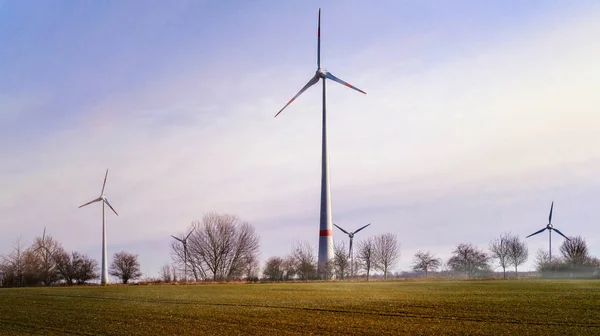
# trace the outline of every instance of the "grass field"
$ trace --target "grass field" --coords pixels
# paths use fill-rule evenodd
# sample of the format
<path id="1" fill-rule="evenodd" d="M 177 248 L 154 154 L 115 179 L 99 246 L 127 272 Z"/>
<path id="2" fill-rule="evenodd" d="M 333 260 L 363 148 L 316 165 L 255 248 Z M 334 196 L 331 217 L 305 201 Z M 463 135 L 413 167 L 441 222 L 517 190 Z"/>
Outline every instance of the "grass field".
<path id="1" fill-rule="evenodd" d="M 288 334 L 385 335 L 600 335 L 600 281 L 533 281 L 417 281 L 395 282 L 256 284 L 172 285 L 0 289 L 0 335 L 284 335 Z"/>

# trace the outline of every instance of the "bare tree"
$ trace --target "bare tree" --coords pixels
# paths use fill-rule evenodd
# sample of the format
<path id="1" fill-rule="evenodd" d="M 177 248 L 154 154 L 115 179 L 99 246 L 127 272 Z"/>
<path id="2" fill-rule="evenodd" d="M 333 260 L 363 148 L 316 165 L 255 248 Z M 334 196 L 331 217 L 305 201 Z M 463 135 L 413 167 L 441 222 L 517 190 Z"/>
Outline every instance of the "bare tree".
<path id="1" fill-rule="evenodd" d="M 259 238 L 254 229 L 249 223 L 240 221 L 236 216 L 224 214 L 208 213 L 199 221 L 192 223 L 193 232 L 188 239 L 187 245 L 188 251 L 188 261 L 193 269 L 197 271 L 197 276 L 206 279 L 211 277 L 213 281 L 241 279 L 246 274 L 248 264 L 258 260 Z M 172 246 L 176 256 L 185 256 L 180 244 L 178 248 Z"/>
<path id="2" fill-rule="evenodd" d="M 98 278 L 98 265 L 97 261 L 77 252 L 68 253 L 61 248 L 54 253 L 53 257 L 56 263 L 56 266 L 62 278 L 67 284 L 71 285 L 75 283 L 82 284 L 90 280 Z"/>
<path id="3" fill-rule="evenodd" d="M 368 282 L 370 276 L 370 272 L 374 265 L 375 251 L 375 245 L 373 239 L 369 237 L 365 239 L 358 242 L 357 247 L 357 254 L 356 259 L 361 264 L 361 268 L 365 270 Z"/>
<path id="4" fill-rule="evenodd" d="M 122 251 L 114 254 L 112 262 L 109 269 L 109 274 L 120 279 L 123 284 L 127 284 L 130 280 L 134 280 L 140 278 L 142 274 L 140 270 L 140 264 L 138 260 L 138 256 Z"/>
<path id="5" fill-rule="evenodd" d="M 379 235 L 374 238 L 374 257 L 376 269 L 377 268 L 384 272 L 384 279 L 387 279 L 389 269 L 393 267 L 399 257 L 400 252 L 399 245 L 396 235 L 389 233 Z"/>
<path id="6" fill-rule="evenodd" d="M 263 277 L 268 280 L 273 281 L 280 281 L 284 280 L 285 271 L 284 270 L 284 259 L 280 257 L 270 257 L 266 262 L 263 271 Z"/>
<path id="7" fill-rule="evenodd" d="M 60 280 L 60 272 L 59 272 L 53 255 L 63 250 L 61 244 L 49 235 L 45 235 L 45 229 L 42 237 L 36 237 L 31 248 L 32 252 L 39 261 L 40 265 L 39 276 L 42 283 L 46 286 L 52 285 Z"/>
<path id="8" fill-rule="evenodd" d="M 160 272 L 160 279 L 164 282 L 168 283 L 172 281 L 171 265 L 167 263 L 163 265 Z"/>
<path id="9" fill-rule="evenodd" d="M 469 278 L 470 278 L 479 273 L 489 271 L 489 266 L 488 264 L 489 258 L 486 253 L 471 244 L 466 244 L 459 244 L 453 252 L 453 256 L 448 261 L 448 266 L 454 271 L 466 273 Z"/>
<path id="10" fill-rule="evenodd" d="M 550 263 L 550 259 L 549 254 L 548 252 L 542 249 L 537 250 L 536 259 L 536 268 L 538 271 L 542 271 L 547 268 Z"/>
<path id="11" fill-rule="evenodd" d="M 508 258 L 510 242 L 513 237 L 508 233 L 504 233 L 498 238 L 497 238 L 490 243 L 489 249 L 491 253 L 491 259 L 496 260 L 498 264 L 503 270 L 503 278 L 506 279 L 506 267 L 509 266 L 509 256 Z"/>
<path id="12" fill-rule="evenodd" d="M 27 248 L 23 253 L 23 282 L 22 286 L 39 286 L 42 282 L 41 278 L 42 270 L 42 261 L 35 252 L 32 248 Z"/>
<path id="13" fill-rule="evenodd" d="M 294 258 L 293 255 L 289 255 L 283 259 L 282 267 L 283 273 L 284 271 L 283 280 L 290 280 L 294 278 L 297 274 L 296 263 Z"/>
<path id="14" fill-rule="evenodd" d="M 2 282 L 4 287 L 20 287 L 25 285 L 25 251 L 26 249 L 19 236 L 14 242 L 12 251 L 7 256 L 3 256 L 0 264 L 0 268 L 3 278 Z"/>
<path id="15" fill-rule="evenodd" d="M 571 239 L 565 240 L 559 249 L 563 257 L 565 262 L 571 265 L 583 265 L 587 263 L 590 257 L 589 257 L 587 245 L 585 241 L 581 236 L 575 237 L 568 237 Z"/>
<path id="16" fill-rule="evenodd" d="M 340 243 L 334 245 L 334 267 L 336 276 L 343 280 L 345 276 L 348 272 L 349 266 L 350 268 L 349 253 L 343 241 Z"/>
<path id="17" fill-rule="evenodd" d="M 317 260 L 316 256 L 314 252 L 314 248 L 308 242 L 305 241 L 301 242 L 296 242 L 296 243 L 292 252 L 292 256 L 295 264 L 295 270 L 297 275 L 300 280 L 309 280 L 317 278 Z"/>
<path id="18" fill-rule="evenodd" d="M 414 255 L 413 263 L 412 267 L 414 271 L 424 271 L 427 278 L 428 271 L 433 271 L 439 268 L 442 262 L 441 259 L 437 258 L 430 252 L 425 252 L 419 251 Z"/>
<path id="19" fill-rule="evenodd" d="M 257 257 L 253 255 L 248 255 L 243 263 L 245 266 L 244 268 L 245 272 L 244 276 L 246 281 L 258 281 L 259 269 L 259 263 Z"/>
<path id="20" fill-rule="evenodd" d="M 73 252 L 74 259 L 76 260 L 76 264 L 74 280 L 79 284 L 83 284 L 91 280 L 99 278 L 98 271 L 98 262 L 95 260 L 85 255 Z"/>
<path id="21" fill-rule="evenodd" d="M 519 275 L 518 274 L 518 267 L 526 262 L 528 258 L 528 249 L 524 241 L 521 241 L 518 236 L 514 236 L 509 240 L 508 255 L 507 254 L 509 264 L 515 267 L 515 276 Z"/>

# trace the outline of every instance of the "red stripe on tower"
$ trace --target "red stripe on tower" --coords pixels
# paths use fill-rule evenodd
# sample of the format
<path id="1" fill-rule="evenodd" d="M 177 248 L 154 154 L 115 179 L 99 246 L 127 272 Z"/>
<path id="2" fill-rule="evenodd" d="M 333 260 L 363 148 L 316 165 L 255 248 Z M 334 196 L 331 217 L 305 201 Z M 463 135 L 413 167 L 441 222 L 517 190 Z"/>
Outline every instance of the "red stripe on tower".
<path id="1" fill-rule="evenodd" d="M 332 230 L 320 230 L 320 236 L 332 236 Z"/>

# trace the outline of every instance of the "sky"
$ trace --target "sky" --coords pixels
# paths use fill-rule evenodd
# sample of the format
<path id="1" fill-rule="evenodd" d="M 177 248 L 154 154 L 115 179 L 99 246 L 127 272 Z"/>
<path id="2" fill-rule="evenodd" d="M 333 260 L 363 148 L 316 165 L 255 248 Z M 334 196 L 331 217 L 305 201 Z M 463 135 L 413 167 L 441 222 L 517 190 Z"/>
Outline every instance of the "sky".
<path id="1" fill-rule="evenodd" d="M 600 121 L 598 88 L 600 84 L 600 4 L 594 1 L 455 1 L 177 1 L 34 1 L 0 0 L 0 171 L 0 255 L 9 253 L 17 237 L 28 244 L 45 229 L 67 249 L 82 252 L 101 261 L 101 206 L 77 207 L 99 195 L 105 170 L 110 168 L 105 194 L 120 215 L 107 214 L 108 258 L 121 249 L 138 255 L 145 276 L 157 276 L 161 266 L 170 261 L 170 235 L 180 234 L 207 212 L 234 214 L 253 225 L 261 239 L 261 260 L 288 254 L 295 241 L 307 241 L 317 249 L 319 228 L 321 93 L 317 86 L 308 90 L 277 118 L 272 117 L 313 76 L 316 69 L 317 10 L 322 7 L 321 50 L 323 68 L 367 92 L 366 96 L 330 81 L 327 92 L 332 209 L 334 222 L 350 231 L 372 222 L 355 240 L 383 233 L 397 233 L 402 253 L 393 271 L 409 271 L 414 252 L 427 250 L 446 260 L 458 243 L 471 243 L 487 251 L 490 241 L 507 232 L 524 237 L 546 226 L 551 201 L 555 201 L 553 225 L 568 236 L 584 236 L 592 255 L 600 257 L 600 233 L 595 214 L 600 202 Z M 534 270 L 536 251 L 549 248 L 546 233 L 526 239 L 531 258 L 520 270 Z M 563 237 L 553 234 L 553 255 L 557 255 Z M 336 229 L 335 242 L 348 239 Z"/>

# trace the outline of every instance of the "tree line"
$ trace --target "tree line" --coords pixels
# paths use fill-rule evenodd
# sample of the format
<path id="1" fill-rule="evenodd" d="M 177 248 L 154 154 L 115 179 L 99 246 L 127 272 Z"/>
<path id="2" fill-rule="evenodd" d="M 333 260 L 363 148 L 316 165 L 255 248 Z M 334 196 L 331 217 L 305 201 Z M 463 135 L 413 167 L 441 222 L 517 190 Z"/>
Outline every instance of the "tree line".
<path id="1" fill-rule="evenodd" d="M 400 257 L 400 242 L 394 233 L 386 233 L 364 238 L 357 242 L 353 258 L 344 240 L 334 243 L 334 257 L 324 266 L 322 274 L 318 274 L 316 247 L 305 241 L 296 241 L 287 255 L 269 257 L 263 266 L 259 265 L 260 239 L 253 226 L 234 215 L 213 213 L 206 213 L 201 220 L 192 222 L 187 230 L 171 241 L 170 248 L 172 262 L 163 266 L 157 280 L 163 282 L 194 281 L 278 281 L 332 279 L 342 280 L 360 278 L 370 279 L 377 271 L 387 280 Z M 41 286 L 85 284 L 99 278 L 98 262 L 86 255 L 75 251 L 69 252 L 53 237 L 45 234 L 41 237 L 36 237 L 31 245 L 27 246 L 17 239 L 10 253 L 0 257 L 0 287 Z M 419 251 L 413 256 L 411 268 L 415 272 L 428 276 L 432 272 L 470 278 L 491 276 L 494 268 L 501 268 L 504 279 L 512 268 L 518 275 L 518 267 L 528 261 L 529 252 L 525 242 L 516 236 L 505 233 L 490 242 L 487 252 L 470 243 L 461 243 L 456 246 L 448 260 L 444 261 L 428 251 Z M 571 237 L 558 248 L 562 256 L 551 259 L 545 250 L 538 251 L 536 262 L 537 271 L 544 277 L 600 277 L 600 259 L 590 256 L 585 240 L 580 237 Z M 108 273 L 125 284 L 142 276 L 137 255 L 121 251 L 113 255 Z"/>
<path id="2" fill-rule="evenodd" d="M 28 246 L 22 242 L 20 238 L 15 241 L 12 250 L 6 255 L 0 256 L 0 287 L 50 286 L 59 285 L 82 285 L 99 278 L 99 267 L 97 261 L 84 254 L 74 251 L 69 252 L 63 248 L 62 244 L 52 237 L 44 233 L 41 237 L 36 237 L 32 244 Z M 123 251 L 114 254 L 108 273 L 124 283 L 141 277 L 140 266 L 137 256 Z"/>

